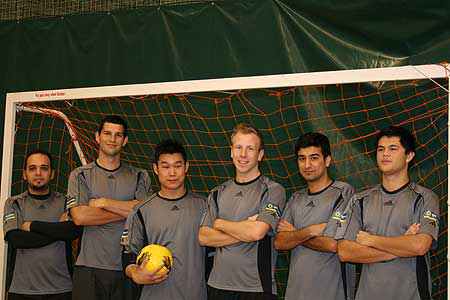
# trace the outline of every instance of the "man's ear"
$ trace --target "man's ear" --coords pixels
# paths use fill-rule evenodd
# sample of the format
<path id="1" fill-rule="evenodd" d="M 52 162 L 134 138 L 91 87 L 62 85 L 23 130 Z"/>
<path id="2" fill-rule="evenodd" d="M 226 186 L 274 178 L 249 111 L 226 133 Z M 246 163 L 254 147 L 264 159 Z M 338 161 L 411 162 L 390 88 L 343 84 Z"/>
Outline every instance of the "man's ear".
<path id="1" fill-rule="evenodd" d="M 264 149 L 261 149 L 258 154 L 258 160 L 259 162 L 262 161 L 262 160 L 264 156 Z"/>
<path id="2" fill-rule="evenodd" d="M 413 159 L 415 156 L 415 152 L 411 151 L 412 152 L 407 153 L 406 158 L 407 163 L 410 163 Z"/>
<path id="3" fill-rule="evenodd" d="M 331 155 L 328 155 L 325 159 L 325 164 L 327 168 L 331 165 L 332 159 Z"/>
<path id="4" fill-rule="evenodd" d="M 158 167 L 156 163 L 153 163 L 152 165 L 154 173 L 157 175 L 158 175 Z"/>
<path id="5" fill-rule="evenodd" d="M 126 147 L 125 146 L 128 142 L 128 136 L 125 136 L 124 140 L 122 144 L 122 147 Z"/>

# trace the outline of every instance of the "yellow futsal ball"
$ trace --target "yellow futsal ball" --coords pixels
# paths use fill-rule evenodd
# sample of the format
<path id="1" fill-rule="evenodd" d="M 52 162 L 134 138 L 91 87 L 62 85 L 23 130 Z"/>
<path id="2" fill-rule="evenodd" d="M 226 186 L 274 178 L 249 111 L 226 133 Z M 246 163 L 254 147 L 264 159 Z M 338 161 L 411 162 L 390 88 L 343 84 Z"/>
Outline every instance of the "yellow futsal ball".
<path id="1" fill-rule="evenodd" d="M 136 264 L 140 265 L 143 261 L 147 260 L 145 267 L 149 272 L 154 273 L 156 272 L 157 275 L 162 275 L 166 274 L 171 270 L 173 263 L 173 258 L 170 250 L 163 246 L 155 244 L 151 244 L 144 247 L 140 252 L 137 258 Z"/>

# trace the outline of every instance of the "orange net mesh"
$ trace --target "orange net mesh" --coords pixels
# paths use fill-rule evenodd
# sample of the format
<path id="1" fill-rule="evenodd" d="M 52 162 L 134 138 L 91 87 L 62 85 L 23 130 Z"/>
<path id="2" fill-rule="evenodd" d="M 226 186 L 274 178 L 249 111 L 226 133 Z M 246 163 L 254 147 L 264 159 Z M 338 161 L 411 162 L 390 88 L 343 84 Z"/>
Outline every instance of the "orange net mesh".
<path id="1" fill-rule="evenodd" d="M 265 140 L 265 156 L 262 166 L 262 172 L 287 188 L 288 195 L 306 185 L 298 174 L 293 147 L 296 139 L 300 134 L 310 131 L 319 131 L 327 135 L 332 143 L 333 163 L 330 172 L 334 178 L 351 183 L 359 191 L 378 182 L 378 174 L 375 162 L 375 145 L 374 136 L 380 128 L 392 125 L 402 125 L 413 131 L 417 139 L 418 147 L 411 175 L 413 180 L 431 189 L 439 195 L 441 203 L 441 232 L 438 249 L 432 253 L 433 294 L 436 299 L 446 298 L 447 290 L 446 281 L 447 225 L 448 81 L 416 80 L 418 81 L 383 82 L 270 89 L 261 89 L 200 93 L 156 95 L 140 95 L 132 97 L 119 97 L 73 100 L 23 104 L 28 107 L 54 109 L 68 115 L 87 160 L 92 161 L 96 156 L 96 144 L 93 136 L 99 120 L 106 115 L 119 114 L 129 122 L 129 143 L 125 150 L 124 159 L 134 165 L 150 170 L 154 146 L 164 138 L 176 138 L 186 146 L 191 167 L 188 185 L 193 191 L 205 194 L 213 187 L 233 176 L 233 167 L 230 159 L 229 138 L 233 126 L 239 122 L 248 122 L 259 128 Z M 26 187 L 20 178 L 24 154 L 36 147 L 47 149 L 55 156 L 55 163 L 58 174 L 54 184 L 56 190 L 65 191 L 69 172 L 80 164 L 67 130 L 61 120 L 48 114 L 22 112 L 17 113 L 17 128 L 14 155 L 14 178 L 13 191 L 18 192 Z M 286 285 L 288 257 L 285 253 L 279 257 L 277 277 L 282 297 Z M 158 182 L 153 178 L 154 190 Z"/>

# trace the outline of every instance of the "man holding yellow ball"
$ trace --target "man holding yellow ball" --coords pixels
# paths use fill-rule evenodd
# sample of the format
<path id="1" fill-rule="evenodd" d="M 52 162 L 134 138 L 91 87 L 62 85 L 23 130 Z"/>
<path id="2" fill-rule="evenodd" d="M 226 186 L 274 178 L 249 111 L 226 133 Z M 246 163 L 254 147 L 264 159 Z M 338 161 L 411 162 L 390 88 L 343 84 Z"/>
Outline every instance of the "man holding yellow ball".
<path id="1" fill-rule="evenodd" d="M 124 246 L 123 257 L 126 275 L 132 279 L 135 283 L 142 286 L 140 299 L 189 300 L 206 300 L 206 289 L 204 263 L 205 250 L 199 243 L 197 238 L 202 218 L 206 211 L 206 200 L 200 196 L 188 191 L 185 186 L 185 180 L 189 165 L 184 147 L 174 140 L 167 140 L 160 143 L 155 149 L 153 169 L 158 178 L 160 185 L 160 191 L 154 194 L 141 204 L 136 206 L 134 211 L 129 217 L 122 238 L 122 245 Z M 167 250 L 160 246 L 167 248 L 171 253 L 162 254 Z M 150 247 L 143 248 L 150 244 L 157 244 Z M 142 249 L 142 253 L 138 256 Z"/>

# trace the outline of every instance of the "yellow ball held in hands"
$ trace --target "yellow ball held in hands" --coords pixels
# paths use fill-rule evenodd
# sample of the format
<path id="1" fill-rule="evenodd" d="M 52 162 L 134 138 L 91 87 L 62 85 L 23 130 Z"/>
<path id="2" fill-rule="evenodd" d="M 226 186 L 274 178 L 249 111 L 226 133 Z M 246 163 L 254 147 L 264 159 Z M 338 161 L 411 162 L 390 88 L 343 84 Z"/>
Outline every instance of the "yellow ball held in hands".
<path id="1" fill-rule="evenodd" d="M 167 248 L 163 246 L 156 244 L 151 244 L 144 247 L 140 252 L 137 258 L 136 264 L 140 265 L 145 261 L 145 267 L 148 271 L 157 275 L 164 275 L 170 272 L 173 264 L 173 259 L 171 251 Z"/>

